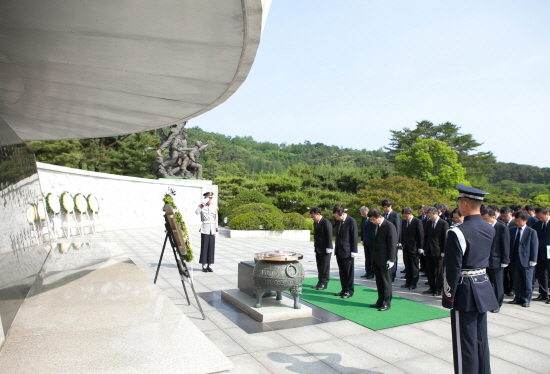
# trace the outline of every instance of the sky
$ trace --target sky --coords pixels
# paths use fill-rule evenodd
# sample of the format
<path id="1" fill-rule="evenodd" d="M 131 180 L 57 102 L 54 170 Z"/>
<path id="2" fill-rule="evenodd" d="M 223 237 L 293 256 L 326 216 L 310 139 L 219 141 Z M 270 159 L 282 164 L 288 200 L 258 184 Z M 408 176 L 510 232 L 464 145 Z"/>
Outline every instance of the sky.
<path id="1" fill-rule="evenodd" d="M 255 140 L 289 144 L 307 141 L 349 148 L 374 150 L 388 145 L 392 130 L 415 127 L 417 122 L 425 120 L 438 124 L 448 121 L 460 127 L 460 133 L 471 134 L 482 145 L 476 151 L 492 151 L 498 161 L 550 167 L 550 23 L 550 1 L 436 0 L 353 0 L 273 0 L 254 63 L 246 80 L 233 96 L 216 108 L 190 121 L 189 126 L 200 126 L 203 130 L 234 136 L 252 136 Z"/>

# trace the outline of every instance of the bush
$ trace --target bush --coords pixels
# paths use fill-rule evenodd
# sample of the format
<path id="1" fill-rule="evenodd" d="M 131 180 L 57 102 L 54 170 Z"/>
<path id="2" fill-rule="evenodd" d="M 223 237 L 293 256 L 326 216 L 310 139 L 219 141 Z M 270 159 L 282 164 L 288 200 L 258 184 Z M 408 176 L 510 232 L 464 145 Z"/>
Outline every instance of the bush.
<path id="1" fill-rule="evenodd" d="M 224 207 L 224 211 L 228 218 L 232 211 L 232 210 L 242 205 L 253 203 L 272 204 L 271 200 L 261 193 L 255 190 L 246 190 L 239 193 Z"/>
<path id="2" fill-rule="evenodd" d="M 283 217 L 283 222 L 285 230 L 308 230 L 309 226 L 307 222 L 305 217 L 304 217 L 298 213 L 286 213 Z M 311 218 L 309 220 L 313 221 Z"/>
<path id="3" fill-rule="evenodd" d="M 273 205 L 264 203 L 252 203 L 235 207 L 228 216 L 229 222 L 231 223 L 233 219 L 237 216 L 247 213 L 252 212 L 263 212 L 275 214 L 281 216 L 282 212 L 278 208 Z M 280 219 L 282 220 L 282 216 Z"/>
<path id="4" fill-rule="evenodd" d="M 284 231 L 284 227 L 281 214 L 273 214 L 275 213 L 253 211 L 236 216 L 231 222 L 230 228 L 234 230 L 258 230 L 261 224 L 263 225 L 263 229 L 268 230 L 280 231 Z"/>

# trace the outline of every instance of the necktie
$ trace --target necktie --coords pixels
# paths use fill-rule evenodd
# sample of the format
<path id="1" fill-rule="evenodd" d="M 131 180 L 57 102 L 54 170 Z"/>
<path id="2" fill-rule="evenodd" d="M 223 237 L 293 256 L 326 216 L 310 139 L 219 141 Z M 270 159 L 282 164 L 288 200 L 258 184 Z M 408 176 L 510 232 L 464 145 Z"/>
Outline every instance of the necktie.
<path id="1" fill-rule="evenodd" d="M 547 222 L 543 222 L 542 224 L 542 228 L 541 232 L 544 233 L 545 231 Z"/>
<path id="2" fill-rule="evenodd" d="M 432 225 L 432 228 L 435 229 L 436 225 L 436 224 L 435 220 Z"/>
<path id="3" fill-rule="evenodd" d="M 375 228 L 375 237 L 377 234 L 377 230 L 378 232 L 379 225 L 376 225 Z"/>
<path id="4" fill-rule="evenodd" d="M 410 221 L 407 221 L 407 225 L 406 226 L 408 230 L 409 226 Z"/>
<path id="5" fill-rule="evenodd" d="M 513 251 L 515 253 L 519 253 L 519 248 L 521 233 L 522 228 L 518 228 L 517 233 L 514 244 Z"/>
<path id="6" fill-rule="evenodd" d="M 388 213 L 384 213 L 384 218 L 387 219 L 388 217 Z"/>

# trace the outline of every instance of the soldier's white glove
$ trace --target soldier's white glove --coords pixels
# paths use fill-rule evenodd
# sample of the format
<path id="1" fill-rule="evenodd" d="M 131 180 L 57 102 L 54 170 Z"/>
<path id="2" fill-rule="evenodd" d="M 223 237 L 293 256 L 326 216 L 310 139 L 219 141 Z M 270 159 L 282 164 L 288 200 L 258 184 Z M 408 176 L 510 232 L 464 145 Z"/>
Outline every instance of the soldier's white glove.
<path id="1" fill-rule="evenodd" d="M 417 249 L 419 255 L 424 255 L 425 254 L 423 249 L 419 248 L 418 247 L 418 251 Z"/>
<path id="2" fill-rule="evenodd" d="M 535 266 L 538 264 L 536 262 L 530 261 L 529 264 L 531 266 Z"/>
<path id="3" fill-rule="evenodd" d="M 389 269 L 393 267 L 394 266 L 394 262 L 392 262 L 388 260 L 386 263 L 387 265 L 387 269 Z"/>
<path id="4" fill-rule="evenodd" d="M 356 258 L 358 255 L 359 254 L 355 252 L 351 252 L 351 258 Z"/>
<path id="5" fill-rule="evenodd" d="M 510 264 L 507 264 L 501 263 L 501 267 L 504 268 L 508 266 Z"/>
<path id="6" fill-rule="evenodd" d="M 444 258 L 444 255 L 446 254 L 442 253 L 440 255 L 441 258 Z"/>
<path id="7" fill-rule="evenodd" d="M 333 250 L 329 248 L 326 248 L 326 253 L 328 254 L 332 253 Z"/>

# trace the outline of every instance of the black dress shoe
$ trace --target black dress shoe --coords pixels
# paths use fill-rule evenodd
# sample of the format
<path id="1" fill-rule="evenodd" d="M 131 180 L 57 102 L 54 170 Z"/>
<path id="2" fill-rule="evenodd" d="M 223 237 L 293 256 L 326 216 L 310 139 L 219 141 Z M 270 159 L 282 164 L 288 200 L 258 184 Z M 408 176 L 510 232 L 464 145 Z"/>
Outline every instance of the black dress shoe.
<path id="1" fill-rule="evenodd" d="M 208 272 L 208 271 L 205 267 L 204 269 L 203 267 L 202 272 Z"/>
<path id="2" fill-rule="evenodd" d="M 372 304 L 368 306 L 371 308 L 380 308 L 381 306 L 381 304 Z"/>
<path id="3" fill-rule="evenodd" d="M 403 288 L 408 288 L 411 286 L 408 284 L 404 284 L 399 287 Z"/>
<path id="4" fill-rule="evenodd" d="M 316 289 L 320 286 L 318 285 L 314 285 L 316 286 L 311 286 L 312 289 Z"/>
<path id="5" fill-rule="evenodd" d="M 399 272 L 401 273 L 405 273 L 407 271 L 403 270 L 401 271 Z"/>
<path id="6" fill-rule="evenodd" d="M 534 301 L 545 301 L 549 300 L 548 296 L 544 296 L 540 295 L 538 297 L 531 299 Z"/>
<path id="7" fill-rule="evenodd" d="M 345 293 L 343 292 L 338 292 L 340 293 L 335 293 L 334 296 L 341 296 Z"/>
<path id="8" fill-rule="evenodd" d="M 427 281 L 426 280 L 425 285 L 429 285 L 429 282 Z"/>
<path id="9" fill-rule="evenodd" d="M 507 302 L 509 303 L 507 304 L 523 304 L 523 302 L 519 300 L 512 300 Z"/>
<path id="10" fill-rule="evenodd" d="M 417 288 L 417 286 L 416 285 L 412 285 L 408 288 L 411 290 L 413 290 Z"/>
<path id="11" fill-rule="evenodd" d="M 441 290 L 436 290 L 434 294 L 434 296 L 441 296 Z"/>
<path id="12" fill-rule="evenodd" d="M 328 287 L 325 285 L 321 285 L 316 288 L 318 290 L 324 290 Z"/>
<path id="13" fill-rule="evenodd" d="M 386 311 L 390 309 L 390 307 L 386 305 L 381 306 L 379 309 L 378 307 L 378 311 Z"/>
<path id="14" fill-rule="evenodd" d="M 367 279 L 374 279 L 374 275 L 370 275 L 365 278 Z"/>
<path id="15" fill-rule="evenodd" d="M 361 275 L 361 278 L 367 278 L 368 276 L 368 274 L 363 274 L 365 275 Z"/>
<path id="16" fill-rule="evenodd" d="M 550 304 L 550 298 L 546 303 L 546 304 Z"/>
<path id="17" fill-rule="evenodd" d="M 213 269 L 212 268 L 208 266 L 206 270 L 209 272 L 213 272 Z"/>
<path id="18" fill-rule="evenodd" d="M 522 307 L 529 308 L 530 307 L 530 303 L 522 303 Z"/>
<path id="19" fill-rule="evenodd" d="M 513 297 L 514 295 L 515 294 L 511 291 L 509 292 L 505 292 L 504 295 L 506 296 Z"/>
<path id="20" fill-rule="evenodd" d="M 346 299 L 351 297 L 352 295 L 353 297 L 353 293 L 349 292 L 344 292 L 346 293 L 342 294 L 341 298 Z"/>
<path id="21" fill-rule="evenodd" d="M 431 289 L 429 289 L 425 291 L 423 291 L 423 294 L 431 294 L 435 293 L 435 290 L 430 288 Z"/>
<path id="22" fill-rule="evenodd" d="M 498 308 L 490 311 L 493 313 L 499 313 L 500 309 L 501 308 Z"/>

